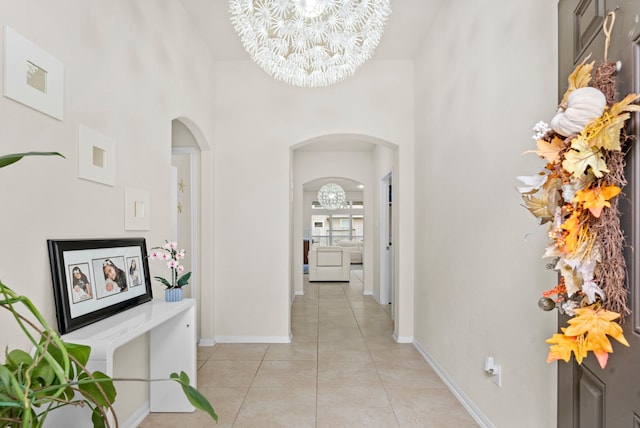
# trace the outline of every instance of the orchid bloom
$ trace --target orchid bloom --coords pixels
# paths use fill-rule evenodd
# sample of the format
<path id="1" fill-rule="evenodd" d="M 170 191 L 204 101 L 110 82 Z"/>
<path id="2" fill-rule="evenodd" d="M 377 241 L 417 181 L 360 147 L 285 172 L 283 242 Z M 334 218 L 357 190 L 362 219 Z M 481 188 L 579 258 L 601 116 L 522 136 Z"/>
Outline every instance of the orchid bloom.
<path id="1" fill-rule="evenodd" d="M 167 266 L 171 271 L 171 278 L 170 280 L 157 276 L 154 278 L 163 284 L 168 288 L 179 288 L 188 284 L 188 281 L 191 275 L 191 272 L 185 272 L 185 267 L 181 265 L 179 261 L 185 257 L 186 251 L 183 249 L 178 250 L 178 246 L 177 242 L 169 241 L 165 241 L 166 243 L 161 247 L 154 247 L 149 256 L 152 259 L 159 259 L 165 261 Z"/>

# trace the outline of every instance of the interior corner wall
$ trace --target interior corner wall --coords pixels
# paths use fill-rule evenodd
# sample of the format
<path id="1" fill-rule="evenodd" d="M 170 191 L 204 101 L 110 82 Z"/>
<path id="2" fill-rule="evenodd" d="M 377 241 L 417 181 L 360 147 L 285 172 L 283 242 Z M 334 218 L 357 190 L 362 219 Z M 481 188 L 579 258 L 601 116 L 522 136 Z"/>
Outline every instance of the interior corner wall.
<path id="1" fill-rule="evenodd" d="M 56 319 L 46 239 L 65 239 L 145 237 L 148 247 L 163 243 L 171 234 L 170 212 L 175 209 L 167 196 L 171 187 L 171 120 L 177 117 L 188 118 L 200 126 L 204 139 L 213 142 L 212 121 L 213 73 L 215 65 L 201 39 L 191 29 L 191 22 L 180 2 L 165 0 L 153 2 L 123 0 L 80 2 L 75 0 L 21 1 L 0 0 L 2 24 L 7 25 L 62 62 L 64 66 L 64 120 L 57 120 L 6 97 L 0 97 L 0 154 L 30 151 L 58 151 L 66 157 L 32 157 L 0 170 L 0 190 L 3 200 L 0 276 L 3 282 L 30 298 L 55 329 Z M 82 124 L 114 140 L 116 145 L 116 184 L 111 186 L 78 178 L 78 127 Z M 151 196 L 150 230 L 125 230 L 124 187 L 147 190 Z M 148 398 L 131 388 L 119 388 L 115 407 L 121 422 L 129 419 L 129 409 L 141 407 Z M 3 327 L 0 348 L 31 347 L 3 310 L 0 317 Z M 137 343 L 118 353 L 114 368 L 117 373 L 133 359 L 145 359 L 136 353 Z M 166 267 L 151 262 L 151 275 L 166 275 Z M 153 284 L 154 296 L 161 297 L 161 286 Z"/>
<path id="2" fill-rule="evenodd" d="M 542 291 L 554 287 L 557 279 L 555 273 L 544 268 L 547 261 L 541 258 L 547 242 L 545 228 L 522 206 L 515 176 L 535 174 L 544 166 L 538 156 L 522 154 L 532 147 L 532 126 L 540 120 L 550 121 L 557 106 L 557 24 L 556 1 L 525 0 L 511 3 L 481 0 L 442 2 L 436 17 L 429 24 L 432 29 L 422 48 L 416 71 L 416 194 L 415 343 L 467 401 L 486 426 L 508 427 L 544 427 L 556 426 L 556 363 L 546 364 L 548 346 L 544 341 L 556 331 L 556 315 L 538 310 L 537 303 Z M 483 370 L 486 356 L 493 356 L 502 367 L 502 386 L 498 387 Z"/>

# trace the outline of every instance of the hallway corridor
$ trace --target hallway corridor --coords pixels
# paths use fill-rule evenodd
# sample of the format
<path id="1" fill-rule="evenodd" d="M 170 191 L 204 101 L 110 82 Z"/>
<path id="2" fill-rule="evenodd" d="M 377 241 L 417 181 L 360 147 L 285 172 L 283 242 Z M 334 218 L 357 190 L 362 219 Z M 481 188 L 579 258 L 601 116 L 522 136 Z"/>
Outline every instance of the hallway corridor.
<path id="1" fill-rule="evenodd" d="M 305 275 L 305 295 L 296 297 L 291 312 L 293 340 L 291 344 L 221 344 L 198 348 L 198 389 L 208 397 L 219 416 L 219 424 L 214 426 L 201 411 L 191 414 L 172 414 L 152 413 L 140 424 L 141 428 L 181 427 L 185 428 L 212 426 L 241 428 L 274 427 L 310 427 L 327 428 L 358 427 L 416 427 L 453 428 L 478 427 L 474 421 L 411 344 L 398 344 L 392 338 L 393 325 L 387 308 L 381 306 L 370 296 L 362 296 L 362 271 L 352 270 L 350 283 L 308 283 Z"/>

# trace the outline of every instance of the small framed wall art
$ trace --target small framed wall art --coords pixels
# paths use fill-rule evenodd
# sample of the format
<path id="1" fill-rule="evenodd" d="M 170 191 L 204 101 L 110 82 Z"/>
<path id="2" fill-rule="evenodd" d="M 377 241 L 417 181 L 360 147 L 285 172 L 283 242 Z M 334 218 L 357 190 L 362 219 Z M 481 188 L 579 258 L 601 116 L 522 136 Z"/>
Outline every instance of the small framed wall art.
<path id="1" fill-rule="evenodd" d="M 115 140 L 95 130 L 81 124 L 78 127 L 78 176 L 84 179 L 112 186 L 115 186 L 116 176 L 116 144 Z"/>
<path id="2" fill-rule="evenodd" d="M 129 187 L 125 187 L 125 230 L 150 230 L 150 195 L 148 191 Z"/>
<path id="3" fill-rule="evenodd" d="M 63 63 L 8 26 L 4 26 L 4 76 L 3 87 L 5 96 L 59 120 L 63 120 L 64 68 Z"/>

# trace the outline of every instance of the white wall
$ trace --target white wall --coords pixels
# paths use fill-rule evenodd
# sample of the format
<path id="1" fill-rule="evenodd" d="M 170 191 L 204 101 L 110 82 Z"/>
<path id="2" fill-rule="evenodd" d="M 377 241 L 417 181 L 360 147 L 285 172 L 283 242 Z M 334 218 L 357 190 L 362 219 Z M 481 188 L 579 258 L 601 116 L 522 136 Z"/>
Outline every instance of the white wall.
<path id="1" fill-rule="evenodd" d="M 359 70 L 357 78 L 326 88 L 307 89 L 292 87 L 269 78 L 256 64 L 242 61 L 228 61 L 218 63 L 219 79 L 216 86 L 215 137 L 216 143 L 215 162 L 216 204 L 215 208 L 216 300 L 215 314 L 216 336 L 217 341 L 285 341 L 289 336 L 290 268 L 293 259 L 289 249 L 290 211 L 290 176 L 291 172 L 290 148 L 297 144 L 323 135 L 344 134 L 366 135 L 398 145 L 404 186 L 400 184 L 399 193 L 406 196 L 405 249 L 406 258 L 401 267 L 406 277 L 406 286 L 412 290 L 413 176 L 413 71 L 411 62 L 369 62 Z M 262 213 L 260 225 L 254 220 L 257 209 Z M 412 316 L 412 305 L 408 303 L 407 315 Z M 406 328 L 411 331 L 413 322 L 406 322 Z M 265 230 L 264 222 L 271 226 Z"/>
<path id="2" fill-rule="evenodd" d="M 549 120 L 556 107 L 557 34 L 556 1 L 525 0 L 516 2 L 477 1 L 443 2 L 422 49 L 416 70 L 416 248 L 415 336 L 417 343 L 496 427 L 555 427 L 556 364 L 546 364 L 548 345 L 543 341 L 555 331 L 556 316 L 536 308 L 541 292 L 554 286 L 556 278 L 541 258 L 546 241 L 546 228 L 540 226 L 521 204 L 514 176 L 532 174 L 542 166 L 536 155 L 521 155 L 532 146 L 532 127 L 538 120 Z M 502 388 L 497 387 L 483 371 L 484 358 L 490 355 L 503 367 Z"/>
<path id="3" fill-rule="evenodd" d="M 191 23 L 179 2 L 168 0 L 149 2 L 142 0 L 84 1 L 68 0 L 41 1 L 30 0 L 0 0 L 0 13 L 3 25 L 8 25 L 64 63 L 64 121 L 58 121 L 5 97 L 0 97 L 0 154 L 32 150 L 61 151 L 67 158 L 32 158 L 0 170 L 0 194 L 3 200 L 0 252 L 0 276 L 3 282 L 31 298 L 50 323 L 55 327 L 55 313 L 46 239 L 75 238 L 146 237 L 148 246 L 160 244 L 171 234 L 170 214 L 175 208 L 169 202 L 171 147 L 171 120 L 177 117 L 187 118 L 199 126 L 201 141 L 213 141 L 211 100 L 214 96 L 212 78 L 213 63 L 201 41 L 191 30 Z M 80 123 L 115 139 L 117 146 L 116 185 L 112 187 L 77 178 L 77 130 Z M 147 231 L 124 231 L 124 192 L 125 186 L 148 190 L 151 198 L 151 229 Z M 0 348 L 28 345 L 21 335 L 12 328 L 3 310 L 0 319 L 3 325 Z M 131 397 L 125 387 L 120 389 L 116 405 L 123 403 L 121 422 L 128 418 L 130 408 L 137 408 L 146 398 L 137 394 Z M 122 350 L 124 362 L 141 358 L 133 344 L 130 352 Z M 151 263 L 152 275 L 167 274 L 163 265 Z M 160 297 L 161 287 L 154 285 L 154 294 Z M 125 373 L 119 367 L 116 360 L 116 372 Z"/>

